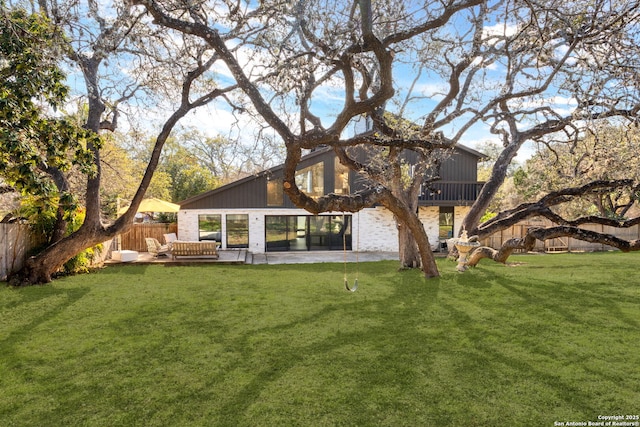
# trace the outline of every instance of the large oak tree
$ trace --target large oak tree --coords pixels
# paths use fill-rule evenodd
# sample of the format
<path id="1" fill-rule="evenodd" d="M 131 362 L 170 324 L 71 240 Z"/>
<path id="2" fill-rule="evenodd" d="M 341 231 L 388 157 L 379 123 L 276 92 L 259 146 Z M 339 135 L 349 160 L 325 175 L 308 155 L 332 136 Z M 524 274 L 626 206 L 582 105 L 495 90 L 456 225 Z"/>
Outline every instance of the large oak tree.
<path id="1" fill-rule="evenodd" d="M 109 14 L 102 16 L 99 4 L 44 2 L 40 6 L 72 36 L 74 52 L 69 56 L 83 73 L 89 110 L 86 128 L 96 132 L 116 125 L 118 106 L 130 100 L 140 88 L 161 90 L 181 101 L 159 135 L 149 166 L 128 214 L 109 227 L 101 222 L 99 208 L 100 169 L 86 182 L 87 221 L 78 231 L 30 262 L 20 278 L 28 282 L 47 281 L 61 261 L 81 249 L 101 241 L 126 227 L 151 179 L 163 143 L 177 120 L 190 110 L 222 94 L 240 110 L 254 115 L 277 133 L 286 146 L 284 188 L 293 202 L 311 212 L 342 211 L 354 212 L 377 202 L 392 210 L 406 239 L 413 239 L 426 277 L 438 274 L 425 230 L 415 211 L 417 189 L 437 177 L 437 152 L 469 139 L 476 132 L 485 128 L 499 137 L 504 147 L 488 182 L 464 223 L 472 231 L 504 178 L 508 166 L 525 142 L 560 135 L 576 138 L 596 120 L 637 119 L 637 2 L 619 1 L 451 0 L 419 3 L 363 0 L 335 2 L 315 0 L 252 2 L 232 1 L 198 2 L 135 0 L 134 5 L 115 3 Z M 344 164 L 366 177 L 370 185 L 358 194 L 311 198 L 295 184 L 295 170 L 304 151 L 321 146 L 331 146 Z M 145 83 L 104 85 L 106 65 L 116 63 L 119 54 L 159 66 L 145 69 Z M 403 150 L 413 150 L 422 161 L 408 181 L 398 166 Z M 418 124 L 419 132 L 409 125 L 409 132 L 387 118 L 412 110 L 418 113 L 408 119 Z M 358 147 L 374 148 L 382 162 L 362 161 Z M 372 126 L 349 132 L 349 128 L 364 116 Z M 248 103 L 225 96 L 238 87 Z M 99 166 L 99 147 L 87 146 Z M 185 51 L 190 65 L 180 66 L 180 53 Z M 91 17 L 90 25 L 69 16 Z M 177 75 L 183 83 L 164 85 Z M 220 63 L 216 76 L 205 72 Z M 197 100 L 189 98 L 191 89 L 199 91 Z"/>
<path id="2" fill-rule="evenodd" d="M 27 260 L 24 267 L 10 278 L 11 283 L 18 285 L 48 282 L 66 261 L 83 250 L 105 241 L 130 227 L 137 208 L 144 196 L 158 164 L 163 145 L 178 122 L 190 111 L 234 89 L 234 83 L 227 86 L 203 85 L 202 81 L 210 81 L 210 70 L 219 57 L 207 50 L 181 39 L 179 34 L 170 35 L 167 31 L 152 30 L 143 19 L 143 14 L 121 3 L 106 5 L 95 3 L 60 2 L 53 0 L 40 2 L 39 12 L 47 16 L 53 24 L 64 32 L 67 41 L 65 53 L 72 69 L 81 77 L 87 109 L 84 130 L 95 136 L 86 143 L 91 171 L 86 178 L 84 199 L 86 210 L 85 220 L 78 230 L 52 243 L 41 252 Z M 102 132 L 116 129 L 125 104 L 129 103 L 139 115 L 146 108 L 160 109 L 154 95 L 171 96 L 174 100 L 159 131 L 143 177 L 134 196 L 129 210 L 114 222 L 105 221 L 102 215 L 100 193 L 102 177 L 101 168 L 101 149 L 97 136 Z M 65 186 L 67 178 L 55 165 L 44 171 L 56 184 Z M 64 231 L 65 224 L 59 221 L 59 227 Z"/>
<path id="3" fill-rule="evenodd" d="M 332 211 L 356 211 L 377 202 L 394 212 L 404 242 L 414 240 L 426 276 L 438 275 L 425 231 L 416 213 L 418 189 L 437 177 L 432 168 L 434 151 L 450 148 L 483 127 L 497 136 L 504 147 L 493 168 L 491 176 L 462 225 L 473 231 L 504 178 L 509 165 L 526 142 L 563 135 L 576 138 L 597 120 L 636 120 L 638 112 L 636 81 L 638 2 L 546 1 L 502 1 L 394 2 L 301 0 L 294 2 L 232 3 L 173 3 L 169 6 L 152 0 L 135 0 L 149 11 L 156 23 L 202 40 L 219 54 L 230 73 L 262 119 L 280 135 L 287 149 L 284 183 L 285 190 L 294 203 L 313 213 Z M 295 171 L 304 149 L 331 146 L 344 164 L 363 175 L 371 183 L 367 189 L 351 196 L 333 194 L 311 199 L 295 184 Z M 406 104 L 415 100 L 420 130 L 407 133 L 389 121 L 386 112 L 407 111 Z M 403 150 L 414 150 L 422 160 L 408 181 L 399 167 Z M 378 147 L 378 161 L 359 159 L 357 147 Z M 348 134 L 348 126 L 363 115 L 372 123 L 363 131 Z M 340 98 L 330 116 L 322 111 L 328 93 Z M 400 79 L 407 76 L 409 62 L 413 65 L 415 79 L 404 87 Z M 230 47 L 241 44 L 249 60 L 230 53 Z M 239 27 L 251 28 L 243 38 L 228 36 Z M 406 100 L 398 111 L 392 111 L 393 101 Z M 436 88 L 422 92 L 417 88 L 429 85 Z"/>

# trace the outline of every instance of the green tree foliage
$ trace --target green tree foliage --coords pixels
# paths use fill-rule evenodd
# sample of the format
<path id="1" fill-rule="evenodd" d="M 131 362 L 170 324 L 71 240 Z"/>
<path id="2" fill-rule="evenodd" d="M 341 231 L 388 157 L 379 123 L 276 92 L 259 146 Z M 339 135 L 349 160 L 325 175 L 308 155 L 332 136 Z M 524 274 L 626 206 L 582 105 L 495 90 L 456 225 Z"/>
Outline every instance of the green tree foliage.
<path id="1" fill-rule="evenodd" d="M 174 201 L 181 201 L 219 186 L 219 181 L 206 169 L 196 163 L 192 162 L 188 164 L 181 163 L 179 157 L 172 157 L 162 166 L 171 179 L 171 199 Z"/>
<path id="2" fill-rule="evenodd" d="M 556 141 L 543 144 L 534 156 L 528 160 L 525 168 L 521 168 L 515 173 L 514 182 L 518 192 L 527 202 L 536 199 L 547 193 L 574 186 L 583 185 L 593 181 L 607 181 L 631 178 L 637 182 L 640 180 L 640 172 L 637 167 L 637 160 L 640 156 L 640 132 L 634 127 L 607 125 L 600 126 L 572 143 Z M 620 189 L 609 193 L 592 195 L 578 202 L 574 202 L 563 207 L 562 213 L 571 217 L 587 214 L 599 215 L 610 218 L 623 218 L 633 206 L 638 196 Z"/>
<path id="3" fill-rule="evenodd" d="M 219 172 L 225 170 L 226 164 L 222 163 L 224 159 L 218 158 L 203 151 L 202 146 L 195 146 L 193 139 L 194 131 L 177 133 L 176 137 L 171 137 L 167 140 L 157 169 L 146 192 L 146 197 L 155 197 L 174 202 L 178 202 L 193 196 L 212 189 L 220 185 L 221 180 Z M 107 178 L 102 187 L 105 191 L 108 186 L 111 190 L 109 199 L 115 200 L 115 196 L 129 200 L 133 197 L 136 187 L 135 183 L 141 179 L 150 157 L 155 142 L 153 138 L 139 132 L 133 132 L 126 134 L 119 134 L 108 151 L 103 150 L 103 166 L 103 172 L 114 177 L 121 173 L 127 175 L 132 184 L 127 186 L 108 184 L 111 179 Z M 230 147 L 226 151 L 223 146 L 219 152 L 220 156 L 233 154 Z M 222 138 L 207 138 L 199 133 L 203 140 L 210 141 L 225 140 Z M 219 163 L 212 163 L 217 159 Z"/>
<path id="4" fill-rule="evenodd" d="M 41 207 L 41 212 L 49 212 L 48 205 L 58 203 L 68 215 L 72 215 L 76 206 L 71 193 L 67 191 L 61 174 L 68 171 L 75 165 L 84 173 L 90 175 L 95 172 L 92 162 L 92 154 L 85 149 L 88 141 L 99 142 L 95 135 L 77 125 L 73 120 L 55 116 L 55 111 L 64 103 L 69 89 L 64 83 L 65 76 L 57 64 L 65 47 L 63 36 L 41 14 L 30 14 L 21 9 L 8 9 L 0 2 L 0 174 L 7 184 L 24 194 L 36 195 L 32 202 Z"/>
<path id="5" fill-rule="evenodd" d="M 122 145 L 120 140 L 122 135 L 118 133 L 113 133 L 104 135 L 103 140 L 104 140 L 101 152 L 101 165 L 102 177 L 100 191 L 101 209 L 105 216 L 109 218 L 117 218 L 118 199 L 122 199 L 131 200 L 136 191 L 141 173 L 139 166 L 131 157 L 129 152 Z"/>
<path id="6" fill-rule="evenodd" d="M 209 159 L 204 155 L 202 151 L 195 148 L 189 143 L 185 143 L 185 135 L 181 134 L 175 139 L 169 140 L 165 148 L 165 153 L 161 162 L 160 171 L 168 175 L 170 182 L 170 186 L 171 200 L 175 202 L 180 201 L 220 186 L 220 176 L 215 174 L 213 170 L 209 166 Z M 209 138 L 206 140 L 217 140 Z"/>

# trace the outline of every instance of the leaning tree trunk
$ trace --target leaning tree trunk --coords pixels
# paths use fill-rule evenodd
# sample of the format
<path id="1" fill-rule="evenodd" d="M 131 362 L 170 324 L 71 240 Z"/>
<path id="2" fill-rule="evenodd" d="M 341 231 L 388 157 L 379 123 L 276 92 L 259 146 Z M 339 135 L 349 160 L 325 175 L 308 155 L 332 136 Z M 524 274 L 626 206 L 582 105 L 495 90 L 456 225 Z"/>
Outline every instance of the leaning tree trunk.
<path id="1" fill-rule="evenodd" d="M 627 240 L 619 238 L 615 235 L 588 230 L 573 226 L 560 225 L 551 227 L 535 227 L 528 230 L 526 235 L 522 238 L 514 238 L 506 241 L 499 250 L 487 247 L 480 247 L 475 249 L 468 257 L 467 265 L 473 267 L 477 265 L 481 259 L 487 258 L 500 263 L 505 263 L 514 250 L 519 249 L 530 251 L 534 249 L 536 240 L 543 241 L 563 237 L 570 237 L 578 240 L 606 245 L 618 249 L 623 252 L 640 251 L 640 239 Z"/>
<path id="2" fill-rule="evenodd" d="M 46 283 L 50 282 L 52 277 L 68 260 L 85 249 L 92 247 L 128 230 L 131 225 L 136 211 L 143 198 L 158 165 L 163 146 L 177 123 L 190 111 L 199 106 L 204 105 L 225 91 L 216 88 L 194 101 L 189 96 L 190 90 L 195 80 L 207 71 L 215 61 L 211 58 L 189 72 L 183 83 L 182 90 L 181 105 L 166 121 L 158 135 L 144 174 L 127 212 L 118 218 L 114 224 L 105 227 L 101 220 L 100 197 L 100 148 L 90 143 L 87 148 L 93 153 L 96 170 L 95 175 L 88 177 L 85 196 L 86 202 L 86 214 L 83 224 L 77 231 L 48 247 L 42 252 L 28 260 L 20 271 L 11 278 L 12 283 L 17 285 Z M 98 133 L 102 126 L 101 117 L 106 107 L 98 97 L 97 72 L 100 61 L 89 58 L 84 63 L 85 80 L 89 86 L 89 110 L 85 128 Z"/>
<path id="3" fill-rule="evenodd" d="M 66 219 L 65 220 L 66 215 L 64 207 L 62 205 L 58 205 L 55 224 L 48 243 L 53 244 L 63 239 L 67 233 L 68 223 Z M 70 186 L 66 177 L 62 171 L 56 168 L 45 165 L 41 165 L 42 170 L 49 175 L 55 184 L 59 194 L 61 195 L 69 191 Z"/>
<path id="4" fill-rule="evenodd" d="M 388 151 L 392 163 L 390 185 L 390 193 L 386 207 L 392 211 L 397 225 L 400 268 L 422 268 L 428 278 L 439 275 L 427 236 L 424 227 L 418 217 L 419 205 L 419 195 L 424 174 L 424 166 L 418 165 L 414 171 L 414 176 L 408 186 L 406 182 L 406 175 L 402 170 L 400 158 L 403 151 L 398 148 L 393 148 Z"/>
<path id="5" fill-rule="evenodd" d="M 466 229 L 470 235 L 477 234 L 477 230 L 481 219 L 507 176 L 508 167 L 511 163 L 517 154 L 519 149 L 524 141 L 524 139 L 518 138 L 510 143 L 501 153 L 493 166 L 490 178 L 485 184 L 464 219 L 462 225 L 461 229 Z"/>
<path id="6" fill-rule="evenodd" d="M 21 269 L 9 278 L 10 283 L 16 286 L 43 283 L 49 283 L 54 275 L 62 267 L 64 263 L 83 250 L 102 242 L 109 237 L 101 222 L 100 201 L 100 189 L 101 171 L 99 147 L 92 142 L 88 142 L 87 149 L 93 154 L 93 163 L 96 169 L 94 175 L 87 177 L 85 197 L 86 207 L 86 214 L 83 223 L 79 229 L 67 237 L 52 242 L 46 249 L 27 260 Z M 85 80 L 89 87 L 88 107 L 88 116 L 84 127 L 97 135 L 100 129 L 101 117 L 105 110 L 105 106 L 98 96 L 97 71 L 101 60 L 85 59 L 84 64 Z M 133 213 L 127 213 L 126 218 L 132 219 Z M 115 227 L 112 232 L 119 231 Z M 118 228 L 124 228 L 121 224 Z"/>
<path id="7" fill-rule="evenodd" d="M 15 274 L 9 276 L 9 284 L 16 286 L 22 286 L 41 283 L 47 283 L 51 282 L 52 278 L 69 259 L 88 247 L 94 246 L 102 242 L 108 238 L 101 233 L 92 232 L 86 229 L 81 229 L 69 236 L 49 246 L 42 252 L 26 260 L 25 264 L 21 270 Z"/>
<path id="8" fill-rule="evenodd" d="M 510 239 L 503 243 L 503 244 L 499 250 L 484 246 L 479 247 L 473 250 L 468 256 L 466 265 L 470 267 L 474 267 L 483 259 L 487 258 L 499 263 L 505 264 L 507 260 L 513 252 L 514 250 L 521 249 L 528 251 L 532 250 L 535 245 L 536 238 L 529 234 L 522 238 L 516 238 Z"/>

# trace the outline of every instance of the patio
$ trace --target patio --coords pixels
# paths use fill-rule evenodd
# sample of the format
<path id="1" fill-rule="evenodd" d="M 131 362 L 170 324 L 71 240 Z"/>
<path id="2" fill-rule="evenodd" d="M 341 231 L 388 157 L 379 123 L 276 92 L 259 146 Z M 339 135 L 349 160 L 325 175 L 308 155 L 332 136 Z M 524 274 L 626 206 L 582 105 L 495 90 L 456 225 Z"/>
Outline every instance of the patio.
<path id="1" fill-rule="evenodd" d="M 209 257 L 195 258 L 179 258 L 174 260 L 171 256 L 161 256 L 156 258 L 148 252 L 138 252 L 138 260 L 123 263 L 115 260 L 108 260 L 104 263 L 109 265 L 120 264 L 149 264 L 180 265 L 201 264 L 205 263 L 212 264 L 299 264 L 303 263 L 344 262 L 346 254 L 342 251 L 329 251 L 273 252 L 254 254 L 246 250 L 219 250 L 219 259 Z M 398 252 L 361 252 L 347 251 L 346 256 L 346 261 L 351 263 L 359 261 L 364 262 L 388 260 L 398 260 Z"/>

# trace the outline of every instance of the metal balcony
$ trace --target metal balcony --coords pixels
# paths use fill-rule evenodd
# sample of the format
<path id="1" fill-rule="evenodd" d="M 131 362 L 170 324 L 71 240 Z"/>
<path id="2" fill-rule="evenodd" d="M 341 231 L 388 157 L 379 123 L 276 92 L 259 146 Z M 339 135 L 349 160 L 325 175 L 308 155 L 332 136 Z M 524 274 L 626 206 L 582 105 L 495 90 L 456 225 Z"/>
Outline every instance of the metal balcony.
<path id="1" fill-rule="evenodd" d="M 422 192 L 419 198 L 420 205 L 469 205 L 475 201 L 485 182 L 461 182 L 449 181 L 447 182 L 437 182 L 432 184 L 427 188 L 423 188 Z"/>

